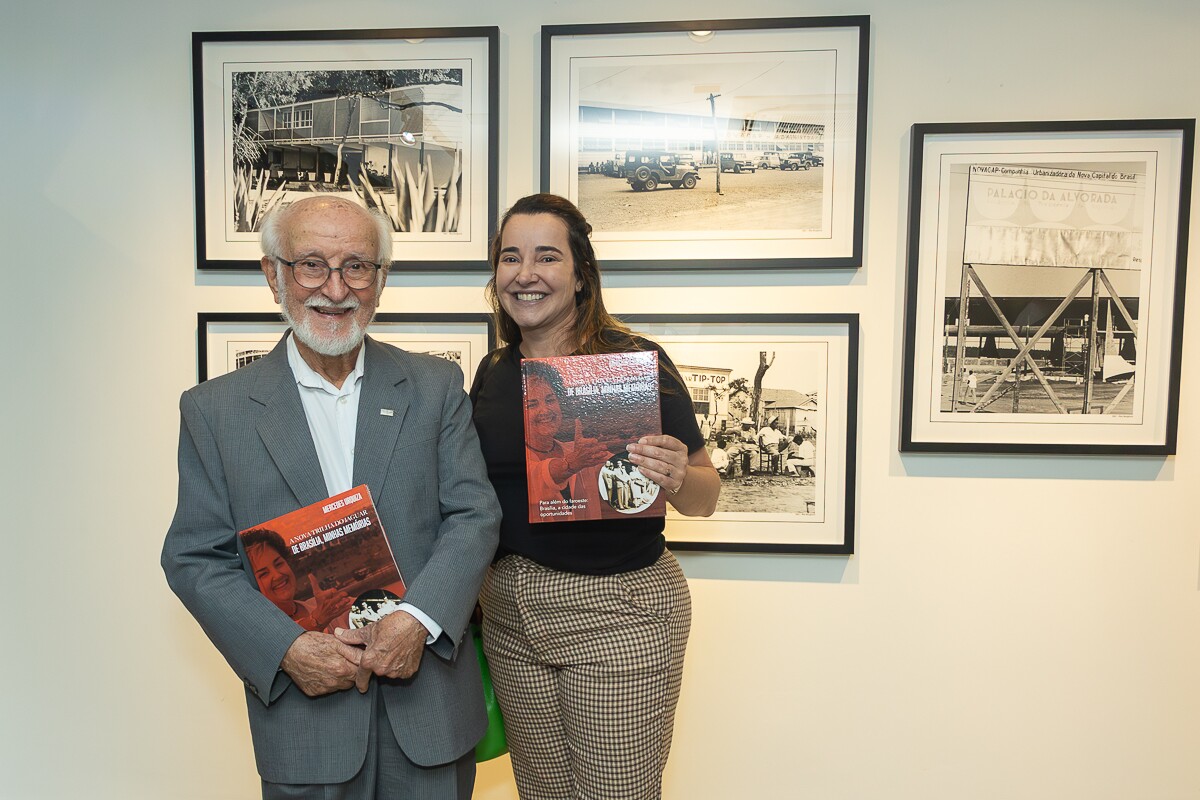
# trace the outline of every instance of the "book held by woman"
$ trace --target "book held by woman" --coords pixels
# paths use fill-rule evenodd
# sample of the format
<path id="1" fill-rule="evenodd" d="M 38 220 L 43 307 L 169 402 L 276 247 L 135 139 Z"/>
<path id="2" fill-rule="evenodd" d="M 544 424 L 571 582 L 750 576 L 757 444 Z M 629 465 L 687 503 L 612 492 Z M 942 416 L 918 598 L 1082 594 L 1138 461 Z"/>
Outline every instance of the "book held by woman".
<path id="1" fill-rule="evenodd" d="M 521 361 L 530 522 L 570 521 L 665 515 L 665 500 L 658 485 L 644 476 L 630 459 L 627 446 L 642 437 L 661 434 L 657 351 L 650 351 L 528 359 Z"/>

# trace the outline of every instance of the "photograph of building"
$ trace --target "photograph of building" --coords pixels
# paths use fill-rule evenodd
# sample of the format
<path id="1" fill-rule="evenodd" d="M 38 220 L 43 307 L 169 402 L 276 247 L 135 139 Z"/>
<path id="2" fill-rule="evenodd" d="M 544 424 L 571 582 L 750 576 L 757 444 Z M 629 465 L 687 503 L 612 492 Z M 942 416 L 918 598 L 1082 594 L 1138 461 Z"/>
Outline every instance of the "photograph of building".
<path id="1" fill-rule="evenodd" d="M 989 158 L 987 162 L 955 164 L 949 168 L 942 246 L 944 272 L 939 364 L 941 411 L 951 413 L 1134 416 L 1139 350 L 1138 328 L 1142 318 L 1145 205 L 1147 168 L 1146 161 L 1066 162 Z"/>
<path id="2" fill-rule="evenodd" d="M 229 223 L 235 231 L 256 231 L 266 211 L 276 204 L 287 204 L 317 193 L 340 193 L 385 212 L 398 232 L 455 232 L 460 226 L 464 204 L 464 142 L 468 133 L 465 110 L 468 96 L 464 88 L 462 67 L 433 69 L 265 71 L 233 72 L 231 136 L 235 195 Z"/>
<path id="3" fill-rule="evenodd" d="M 836 156 L 832 141 L 834 114 L 834 55 L 826 52 L 778 54 L 715 54 L 710 56 L 618 57 L 590 60 L 576 70 L 578 106 L 574 129 L 577 201 L 601 239 L 605 232 L 708 231 L 715 229 L 736 232 L 772 230 L 807 236 L 828 235 L 830 208 L 830 182 Z M 659 191 L 643 192 L 629 179 L 627 164 L 664 155 L 698 172 L 695 186 L 687 191 L 671 191 L 670 173 L 658 179 Z"/>
<path id="4" fill-rule="evenodd" d="M 658 337 L 668 347 L 692 399 L 697 422 L 715 460 L 725 464 L 717 514 L 747 514 L 794 515 L 797 519 L 822 513 L 825 449 L 823 397 L 828 393 L 828 358 L 825 343 L 788 341 L 739 342 L 703 341 Z"/>

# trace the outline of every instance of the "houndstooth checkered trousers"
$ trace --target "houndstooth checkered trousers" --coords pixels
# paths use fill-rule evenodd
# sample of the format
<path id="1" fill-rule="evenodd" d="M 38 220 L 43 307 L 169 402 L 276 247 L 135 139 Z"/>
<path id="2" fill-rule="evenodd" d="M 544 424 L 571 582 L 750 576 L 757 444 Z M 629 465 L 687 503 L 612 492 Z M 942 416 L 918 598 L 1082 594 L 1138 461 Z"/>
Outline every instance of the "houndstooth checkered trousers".
<path id="1" fill-rule="evenodd" d="M 558 572 L 516 555 L 507 556 L 490 568 L 480 598 L 484 614 L 484 646 L 504 718 L 517 785 L 522 800 L 645 800 L 661 797 L 661 777 L 669 753 L 691 615 L 691 600 L 686 580 L 674 556 L 666 550 L 656 563 L 641 570 L 602 576 Z"/>

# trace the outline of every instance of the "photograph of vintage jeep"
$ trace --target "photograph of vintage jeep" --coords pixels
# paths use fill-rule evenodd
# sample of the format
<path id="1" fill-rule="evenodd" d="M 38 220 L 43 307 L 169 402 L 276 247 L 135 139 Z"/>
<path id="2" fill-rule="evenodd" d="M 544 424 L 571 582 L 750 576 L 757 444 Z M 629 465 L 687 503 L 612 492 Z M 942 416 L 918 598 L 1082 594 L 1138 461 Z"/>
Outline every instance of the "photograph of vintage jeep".
<path id="1" fill-rule="evenodd" d="M 697 171 L 680 163 L 675 154 L 663 151 L 629 151 L 626 155 L 624 163 L 624 175 L 634 191 L 653 191 L 661 184 L 669 184 L 674 188 L 694 189 L 700 177 Z"/>
<path id="2" fill-rule="evenodd" d="M 736 156 L 731 152 L 720 152 L 719 157 L 719 168 L 722 173 L 726 172 L 739 173 L 748 172 L 753 173 L 756 169 L 755 162 L 750 159 Z"/>
<path id="3" fill-rule="evenodd" d="M 777 169 L 785 171 L 807 170 L 814 167 L 823 165 L 823 158 L 807 152 L 793 152 L 789 153 L 777 152 L 769 152 L 764 154 L 759 164 L 759 169 Z"/>

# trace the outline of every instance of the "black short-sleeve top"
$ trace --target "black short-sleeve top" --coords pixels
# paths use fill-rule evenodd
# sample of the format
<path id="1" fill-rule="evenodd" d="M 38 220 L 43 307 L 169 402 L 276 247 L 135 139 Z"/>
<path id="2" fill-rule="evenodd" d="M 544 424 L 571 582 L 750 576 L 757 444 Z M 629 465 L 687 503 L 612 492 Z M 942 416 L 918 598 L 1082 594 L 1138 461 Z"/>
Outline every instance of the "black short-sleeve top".
<path id="1" fill-rule="evenodd" d="M 528 491 L 525 460 L 524 419 L 519 345 L 511 345 L 489 354 L 479 367 L 470 392 L 473 415 L 488 473 L 503 511 L 497 558 L 516 553 L 553 569 L 584 574 L 612 574 L 644 568 L 654 563 L 665 549 L 663 517 L 532 523 L 528 521 Z M 641 349 L 658 351 L 662 431 L 681 440 L 692 454 L 704 446 L 688 392 L 662 347 L 648 340 L 636 338 Z"/>

